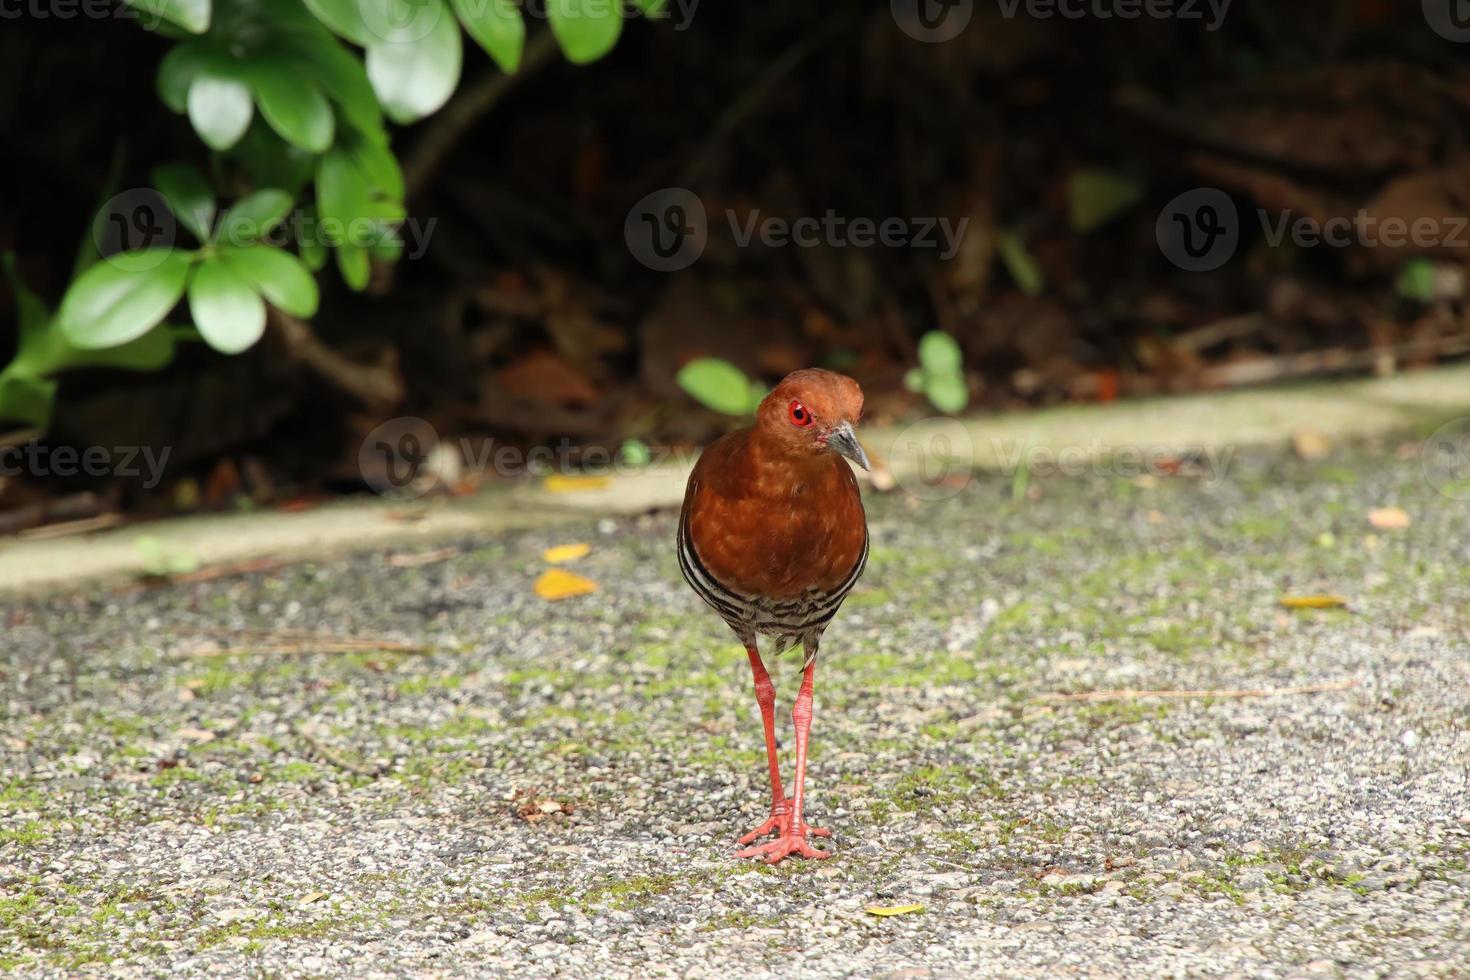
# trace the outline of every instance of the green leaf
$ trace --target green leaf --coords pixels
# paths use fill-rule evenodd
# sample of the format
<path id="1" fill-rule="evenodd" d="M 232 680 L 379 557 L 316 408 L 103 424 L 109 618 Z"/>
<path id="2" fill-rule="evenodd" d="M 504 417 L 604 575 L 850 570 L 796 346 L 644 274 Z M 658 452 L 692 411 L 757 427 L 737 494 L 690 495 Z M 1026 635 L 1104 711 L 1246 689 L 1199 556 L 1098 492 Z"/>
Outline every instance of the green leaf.
<path id="1" fill-rule="evenodd" d="M 651 451 L 647 444 L 641 440 L 635 438 L 631 438 L 624 441 L 620 448 L 619 453 L 620 458 L 625 465 L 635 468 L 644 468 L 650 464 L 652 457 Z"/>
<path id="2" fill-rule="evenodd" d="M 371 266 L 367 251 L 359 245 L 345 242 L 336 247 L 337 264 L 344 280 L 353 291 L 361 292 L 368 285 L 371 275 Z"/>
<path id="3" fill-rule="evenodd" d="M 314 177 L 317 156 L 284 141 L 269 125 L 258 124 L 250 127 L 243 138 L 227 154 L 229 158 L 240 162 L 255 186 L 276 188 L 297 196 Z"/>
<path id="4" fill-rule="evenodd" d="M 328 258 L 327 244 L 323 238 L 315 209 L 310 206 L 303 210 L 301 234 L 297 243 L 301 260 L 309 271 L 316 272 L 323 268 Z"/>
<path id="5" fill-rule="evenodd" d="M 253 193 L 237 202 L 225 215 L 221 222 L 217 238 L 221 243 L 238 246 L 248 244 L 267 234 L 289 215 L 294 202 L 290 194 L 278 189 L 268 188 Z"/>
<path id="6" fill-rule="evenodd" d="M 363 137 L 386 146 L 388 140 L 381 109 L 361 58 L 348 51 L 331 37 L 316 41 L 295 36 L 282 39 L 279 46 L 293 67 L 316 81 L 327 95 L 341 108 L 344 119 L 359 131 Z"/>
<path id="7" fill-rule="evenodd" d="M 211 0 L 127 0 L 130 4 L 146 15 L 155 19 L 161 18 L 194 34 L 203 34 L 209 29 L 212 9 Z M 147 23 L 145 18 L 145 28 L 154 29 L 154 24 Z"/>
<path id="8" fill-rule="evenodd" d="M 214 68 L 224 75 L 228 74 L 224 67 L 226 61 L 221 54 L 205 40 L 193 40 L 173 46 L 161 60 L 156 78 L 156 87 L 161 100 L 175 113 L 186 112 L 189 88 L 197 75 L 208 68 Z"/>
<path id="9" fill-rule="evenodd" d="M 256 101 L 262 116 L 271 127 L 288 142 L 312 153 L 324 152 L 332 143 L 335 129 L 335 121 L 329 101 L 316 85 L 304 79 L 283 60 L 259 60 L 251 66 L 251 79 Z"/>
<path id="10" fill-rule="evenodd" d="M 358 0 L 304 0 L 306 8 L 326 26 L 335 33 L 360 46 L 366 46 L 370 37 L 366 28 Z"/>
<path id="11" fill-rule="evenodd" d="M 44 430 L 50 425 L 57 385 L 55 381 L 13 371 L 9 368 L 0 373 L 0 419 Z"/>
<path id="12" fill-rule="evenodd" d="M 459 79 L 462 57 L 461 36 L 457 21 L 444 7 L 442 0 L 417 0 L 421 4 L 417 15 L 409 15 L 396 22 L 407 26 L 383 28 L 369 24 L 380 37 L 368 44 L 366 60 L 368 78 L 388 116 L 399 124 L 413 122 L 439 109 L 450 97 Z M 400 7 L 406 7 L 413 0 L 388 0 Z"/>
<path id="13" fill-rule="evenodd" d="M 163 319 L 182 296 L 192 263 L 192 253 L 168 249 L 153 249 L 132 253 L 123 253 L 91 266 L 71 284 L 57 312 L 56 325 L 66 339 L 78 348 L 87 350 L 119 346 L 142 336 Z"/>
<path id="14" fill-rule="evenodd" d="M 926 377 L 924 392 L 935 408 L 948 414 L 957 414 L 967 406 L 969 398 L 968 388 L 963 376 L 957 373 Z"/>
<path id="15" fill-rule="evenodd" d="M 1078 233 L 1086 233 L 1100 227 L 1136 204 L 1143 197 L 1143 185 L 1138 181 L 1125 175 L 1105 170 L 1083 170 L 1073 174 L 1069 182 L 1070 224 Z"/>
<path id="16" fill-rule="evenodd" d="M 200 563 L 198 557 L 191 551 L 169 543 L 154 535 L 139 535 L 134 541 L 134 545 L 140 556 L 145 574 L 157 578 L 165 578 L 173 576 L 190 574 L 198 569 Z"/>
<path id="17" fill-rule="evenodd" d="M 220 260 L 205 260 L 197 270 L 188 288 L 189 305 L 195 327 L 206 342 L 216 350 L 226 354 L 236 354 L 254 345 L 264 333 L 266 314 L 264 303 L 248 282 Z"/>
<path id="18" fill-rule="evenodd" d="M 1027 295 L 1039 295 L 1044 287 L 1044 276 L 1039 266 L 1018 237 L 1013 232 L 1002 232 L 998 237 L 998 250 L 1001 258 L 1016 285 Z"/>
<path id="19" fill-rule="evenodd" d="M 314 278 L 300 259 L 277 248 L 264 245 L 255 245 L 246 249 L 222 248 L 219 253 L 220 259 L 233 271 L 243 278 L 269 302 L 281 310 L 294 316 L 308 318 L 315 315 L 319 300 L 318 289 Z"/>
<path id="20" fill-rule="evenodd" d="M 585 64 L 597 60 L 609 52 L 616 43 L 622 26 L 622 14 L 618 5 L 599 0 L 546 0 L 546 11 L 552 32 L 568 60 L 576 64 Z"/>
<path id="21" fill-rule="evenodd" d="M 316 186 L 318 210 L 324 223 L 321 227 L 323 240 L 335 245 L 344 240 L 347 228 L 367 215 L 371 207 L 370 189 L 351 155 L 341 147 L 334 147 L 318 161 Z"/>
<path id="22" fill-rule="evenodd" d="M 727 415 L 740 416 L 752 413 L 752 383 L 741 370 L 729 362 L 719 358 L 701 358 L 690 362 L 679 370 L 675 379 L 682 389 L 707 407 Z"/>
<path id="23" fill-rule="evenodd" d="M 508 0 L 452 0 L 453 7 L 465 29 L 492 58 L 503 71 L 510 74 L 518 69 L 525 42 L 525 25 L 519 8 Z"/>
<path id="24" fill-rule="evenodd" d="M 189 86 L 187 98 L 187 110 L 194 129 L 205 143 L 214 150 L 226 150 L 239 141 L 248 127 L 253 114 L 253 107 L 249 88 L 239 80 L 215 74 L 209 69 L 204 69 L 194 77 Z"/>
<path id="25" fill-rule="evenodd" d="M 51 313 L 39 296 L 32 291 L 20 276 L 12 252 L 6 251 L 0 254 L 0 265 L 15 297 L 20 348 L 24 348 L 41 340 L 51 320 Z"/>
<path id="26" fill-rule="evenodd" d="M 943 331 L 936 330 L 926 333 L 921 339 L 918 350 L 919 360 L 927 373 L 954 373 L 962 370 L 963 356 L 959 346 L 951 336 Z"/>
<path id="27" fill-rule="evenodd" d="M 904 387 L 910 391 L 917 393 L 922 392 L 925 386 L 925 382 L 926 378 L 925 373 L 921 368 L 913 368 L 906 372 L 903 381 Z"/>
<path id="28" fill-rule="evenodd" d="M 1399 297 L 1423 303 L 1432 303 L 1437 296 L 1435 267 L 1432 261 L 1424 258 L 1415 258 L 1404 262 L 1399 271 L 1395 284 L 1395 291 Z"/>
<path id="29" fill-rule="evenodd" d="M 399 162 L 390 149 L 361 138 L 354 138 L 346 142 L 347 151 L 362 177 L 367 183 L 392 200 L 401 201 L 405 193 L 405 182 Z"/>
<path id="30" fill-rule="evenodd" d="M 167 201 L 175 216 L 202 242 L 208 241 L 216 211 L 216 205 L 211 188 L 206 180 L 195 167 L 185 164 L 172 164 L 156 168 L 152 175 L 154 185 Z"/>

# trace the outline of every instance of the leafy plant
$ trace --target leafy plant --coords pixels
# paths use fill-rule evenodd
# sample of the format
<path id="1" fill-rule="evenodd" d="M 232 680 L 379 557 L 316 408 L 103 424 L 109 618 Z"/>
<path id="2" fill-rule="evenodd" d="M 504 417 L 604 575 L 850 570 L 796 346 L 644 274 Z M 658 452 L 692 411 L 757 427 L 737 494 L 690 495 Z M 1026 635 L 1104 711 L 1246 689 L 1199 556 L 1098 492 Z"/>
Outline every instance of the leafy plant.
<path id="1" fill-rule="evenodd" d="M 197 337 L 221 353 L 235 354 L 256 344 L 265 329 L 268 306 L 307 319 L 318 309 L 317 274 L 332 258 L 347 287 L 360 292 L 368 286 L 373 262 L 394 263 L 403 249 L 397 226 L 406 218 L 404 176 L 390 144 L 389 123 L 412 124 L 442 107 L 459 85 L 465 32 L 508 74 L 520 68 L 527 32 L 521 8 L 511 0 L 127 0 L 150 16 L 140 21 L 175 43 L 159 62 L 155 86 L 164 105 L 187 120 L 211 157 L 208 179 L 193 165 L 160 161 L 151 178 L 181 228 L 199 243 L 193 250 L 157 239 L 100 259 L 93 251 L 80 262 L 54 316 L 6 267 L 21 307 L 21 337 L 15 359 L 0 372 L 0 418 L 43 427 L 50 421 L 58 372 L 85 365 L 156 371 L 170 361 L 176 337 Z M 582 65 L 611 51 L 622 30 L 623 9 L 597 0 L 547 0 L 549 29 L 568 60 Z M 185 297 L 195 332 L 171 330 L 165 321 Z M 667 0 L 631 0 L 634 9 L 659 17 Z M 244 187 L 227 209 L 219 204 L 215 186 Z M 97 223 L 132 216 L 99 213 Z"/>
<path id="2" fill-rule="evenodd" d="M 701 358 L 690 362 L 679 370 L 676 380 L 681 388 L 701 403 L 718 412 L 734 416 L 746 416 L 754 413 L 767 392 L 765 387 L 747 377 L 739 368 L 727 361 L 716 358 Z"/>
<path id="3" fill-rule="evenodd" d="M 906 373 L 904 384 L 910 390 L 924 394 L 935 408 L 948 414 L 956 414 L 967 406 L 969 398 L 968 388 L 963 371 L 963 355 L 958 345 L 950 335 L 941 331 L 930 331 L 921 338 L 919 349 L 920 366 Z"/>
<path id="4" fill-rule="evenodd" d="M 1136 204 L 1143 196 L 1144 188 L 1141 182 L 1126 175 L 1106 170 L 1081 170 L 1071 176 L 1068 186 L 1070 225 L 1076 231 L 1084 234 L 1101 227 Z"/>
<path id="5" fill-rule="evenodd" d="M 140 535 L 134 539 L 134 545 L 141 558 L 145 576 L 155 578 L 165 578 L 189 574 L 197 570 L 200 564 L 198 557 L 190 551 L 168 543 L 154 535 Z"/>

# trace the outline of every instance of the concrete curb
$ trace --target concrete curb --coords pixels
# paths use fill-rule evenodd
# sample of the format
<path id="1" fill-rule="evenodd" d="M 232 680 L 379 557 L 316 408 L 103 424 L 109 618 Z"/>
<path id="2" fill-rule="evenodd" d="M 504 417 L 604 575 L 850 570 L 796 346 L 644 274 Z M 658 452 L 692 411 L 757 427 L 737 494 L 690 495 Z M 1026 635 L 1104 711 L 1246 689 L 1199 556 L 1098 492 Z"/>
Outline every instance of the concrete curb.
<path id="1" fill-rule="evenodd" d="M 899 429 L 864 430 L 863 441 L 873 456 L 885 460 L 899 486 L 921 497 L 946 477 L 978 468 L 1013 470 L 1025 457 L 1093 461 L 1119 454 L 1202 453 L 1282 445 L 1304 424 L 1335 440 L 1421 430 L 1470 411 L 1470 365 L 1459 365 L 1387 378 L 1182 396 L 967 419 L 929 418 Z M 387 547 L 424 548 L 434 542 L 600 516 L 619 516 L 678 506 L 690 462 L 615 475 L 598 485 L 566 493 L 549 493 L 540 483 L 496 487 L 474 497 L 403 504 L 380 500 L 339 501 L 310 511 L 192 516 L 118 528 L 73 538 L 0 540 L 0 597 L 104 586 L 137 577 L 147 569 L 135 539 L 145 533 L 208 567 L 269 557 L 292 561 Z"/>

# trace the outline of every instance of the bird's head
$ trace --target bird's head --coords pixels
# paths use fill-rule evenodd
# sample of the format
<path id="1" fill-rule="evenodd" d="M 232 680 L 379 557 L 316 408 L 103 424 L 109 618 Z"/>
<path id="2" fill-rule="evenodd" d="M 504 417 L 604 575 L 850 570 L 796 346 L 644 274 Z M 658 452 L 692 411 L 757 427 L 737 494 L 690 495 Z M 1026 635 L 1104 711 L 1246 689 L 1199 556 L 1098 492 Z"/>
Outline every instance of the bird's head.
<path id="1" fill-rule="evenodd" d="M 849 377 L 822 369 L 802 369 L 787 375 L 762 401 L 757 412 L 757 427 L 765 437 L 795 456 L 832 452 L 847 458 L 866 470 L 870 463 L 853 430 L 863 411 L 863 394 L 858 384 Z"/>

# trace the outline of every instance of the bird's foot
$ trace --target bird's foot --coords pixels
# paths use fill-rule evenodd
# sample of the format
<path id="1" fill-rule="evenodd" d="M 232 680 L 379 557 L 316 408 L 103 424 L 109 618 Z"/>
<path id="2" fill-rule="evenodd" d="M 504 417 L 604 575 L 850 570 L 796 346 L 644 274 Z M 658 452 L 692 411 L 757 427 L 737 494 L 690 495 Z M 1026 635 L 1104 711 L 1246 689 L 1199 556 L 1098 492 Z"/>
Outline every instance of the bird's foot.
<path id="1" fill-rule="evenodd" d="M 778 806 L 773 808 L 771 815 L 766 821 L 738 839 L 738 844 L 747 845 L 761 838 L 775 833 L 781 836 L 789 836 L 791 825 L 791 814 L 785 806 Z M 807 826 L 806 830 L 809 834 L 819 837 L 831 837 L 831 831 L 824 828 Z"/>
<path id="2" fill-rule="evenodd" d="M 819 836 L 831 836 L 828 832 L 802 825 L 798 828 L 786 827 L 776 839 L 748 848 L 736 852 L 735 857 L 763 857 L 769 864 L 776 864 L 785 858 L 794 854 L 801 857 L 812 859 L 824 859 L 832 856 L 832 852 L 818 849 L 812 846 L 808 838 L 809 833 Z"/>

